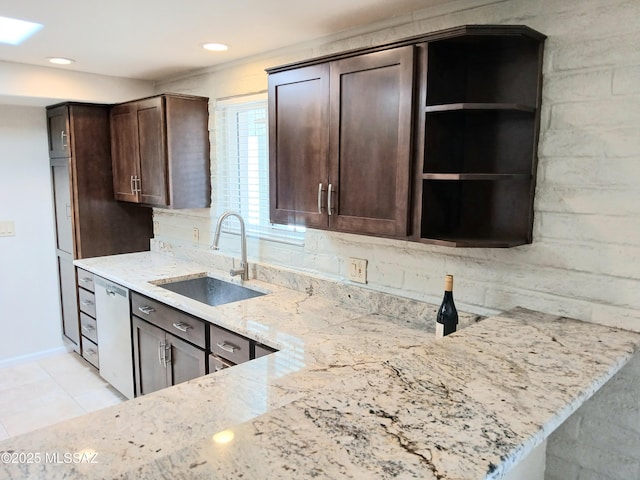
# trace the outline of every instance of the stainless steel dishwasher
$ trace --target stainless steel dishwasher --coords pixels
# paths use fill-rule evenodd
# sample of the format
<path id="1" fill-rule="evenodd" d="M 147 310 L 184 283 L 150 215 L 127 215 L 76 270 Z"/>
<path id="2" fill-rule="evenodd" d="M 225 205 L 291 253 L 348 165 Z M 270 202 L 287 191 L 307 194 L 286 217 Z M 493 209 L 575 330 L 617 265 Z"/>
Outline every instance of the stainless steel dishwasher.
<path id="1" fill-rule="evenodd" d="M 134 380 L 132 350 L 131 325 L 129 310 L 129 290 L 121 286 L 96 276 L 94 281 L 95 287 L 95 296 L 96 316 L 98 327 L 98 342 L 100 351 L 99 366 L 100 375 L 125 396 L 130 399 L 134 397 Z"/>

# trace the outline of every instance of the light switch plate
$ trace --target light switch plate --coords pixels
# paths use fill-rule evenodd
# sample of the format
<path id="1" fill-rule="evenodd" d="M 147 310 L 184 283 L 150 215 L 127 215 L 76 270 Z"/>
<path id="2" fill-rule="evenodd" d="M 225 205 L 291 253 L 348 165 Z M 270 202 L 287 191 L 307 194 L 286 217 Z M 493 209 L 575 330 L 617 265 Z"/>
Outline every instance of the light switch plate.
<path id="1" fill-rule="evenodd" d="M 349 261 L 349 280 L 359 283 L 367 284 L 367 265 L 368 261 L 366 259 L 350 258 Z"/>
<path id="2" fill-rule="evenodd" d="M 15 223 L 12 221 L 0 221 L 0 237 L 6 237 L 15 236 Z"/>

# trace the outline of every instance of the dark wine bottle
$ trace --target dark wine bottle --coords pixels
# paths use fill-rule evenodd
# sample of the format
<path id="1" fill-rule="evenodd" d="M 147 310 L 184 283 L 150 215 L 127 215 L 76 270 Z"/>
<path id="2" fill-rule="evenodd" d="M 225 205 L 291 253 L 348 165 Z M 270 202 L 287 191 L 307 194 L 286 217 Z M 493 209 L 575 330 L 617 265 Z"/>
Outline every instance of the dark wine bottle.
<path id="1" fill-rule="evenodd" d="M 458 320 L 458 315 L 453 298 L 453 275 L 446 275 L 445 280 L 445 288 L 443 300 L 437 312 L 436 325 L 436 337 L 441 338 L 450 334 L 456 331 Z"/>

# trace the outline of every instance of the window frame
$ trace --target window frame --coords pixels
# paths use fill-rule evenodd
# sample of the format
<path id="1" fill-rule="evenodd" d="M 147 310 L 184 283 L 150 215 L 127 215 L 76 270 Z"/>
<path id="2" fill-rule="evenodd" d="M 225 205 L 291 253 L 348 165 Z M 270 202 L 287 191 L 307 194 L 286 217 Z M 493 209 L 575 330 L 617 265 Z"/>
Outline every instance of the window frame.
<path id="1" fill-rule="evenodd" d="M 246 236 L 299 246 L 304 246 L 306 228 L 300 226 L 272 224 L 269 218 L 269 147 L 268 102 L 267 91 L 250 94 L 216 99 L 214 108 L 215 126 L 214 134 L 215 160 L 212 165 L 212 201 L 211 212 L 218 217 L 226 210 L 234 210 L 239 212 L 245 221 Z M 244 139 L 249 138 L 238 131 L 238 113 L 264 108 L 264 138 L 258 140 L 257 151 L 259 165 L 257 175 L 250 178 L 250 165 L 242 163 L 249 161 L 250 152 L 245 145 L 235 146 L 230 145 L 239 138 Z M 247 204 L 251 202 L 250 180 L 257 181 L 259 192 L 258 204 L 252 207 L 259 210 L 258 223 L 250 221 L 256 215 L 246 214 L 249 212 Z M 221 229 L 226 233 L 240 234 L 239 222 L 225 220 Z M 242 152 L 246 152 L 246 158 L 242 158 Z M 246 188 L 246 195 L 242 190 Z M 234 122 L 231 115 L 235 116 Z M 236 191 L 234 185 L 238 185 Z"/>

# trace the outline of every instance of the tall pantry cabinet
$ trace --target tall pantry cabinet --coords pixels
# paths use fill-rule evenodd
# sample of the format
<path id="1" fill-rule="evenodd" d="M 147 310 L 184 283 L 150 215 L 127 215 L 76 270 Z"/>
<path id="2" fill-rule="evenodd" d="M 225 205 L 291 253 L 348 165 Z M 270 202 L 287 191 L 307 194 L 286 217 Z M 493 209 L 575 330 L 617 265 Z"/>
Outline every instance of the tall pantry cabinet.
<path id="1" fill-rule="evenodd" d="M 61 301 L 63 334 L 73 343 L 76 351 L 81 353 L 80 328 L 78 313 L 77 280 L 72 260 L 98 256 L 149 250 L 149 240 L 152 236 L 152 213 L 150 208 L 116 202 L 113 189 L 110 142 L 109 106 L 77 103 L 65 103 L 47 107 L 47 119 L 50 162 L 54 203 L 56 232 L 56 249 Z"/>

